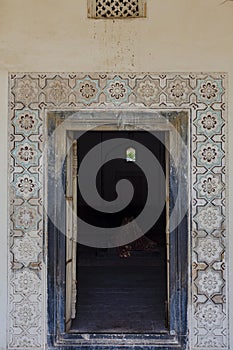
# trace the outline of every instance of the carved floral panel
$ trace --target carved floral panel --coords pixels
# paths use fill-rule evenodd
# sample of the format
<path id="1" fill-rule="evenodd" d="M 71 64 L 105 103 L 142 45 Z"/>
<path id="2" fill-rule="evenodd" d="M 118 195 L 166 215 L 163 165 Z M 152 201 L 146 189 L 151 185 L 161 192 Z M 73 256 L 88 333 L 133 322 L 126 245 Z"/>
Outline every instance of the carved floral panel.
<path id="1" fill-rule="evenodd" d="M 188 110 L 190 115 L 191 165 L 190 169 L 192 206 L 190 211 L 191 228 L 190 237 L 191 261 L 192 273 L 190 277 L 191 293 L 190 297 L 189 338 L 190 349 L 228 349 L 228 312 L 226 244 L 227 231 L 226 210 L 226 88 L 226 75 L 222 73 L 158 73 L 119 73 L 115 74 L 95 73 L 19 73 L 10 75 L 9 138 L 10 142 L 9 175 L 10 204 L 9 217 L 9 312 L 8 349 L 44 349 L 46 334 L 46 293 L 45 282 L 46 270 L 44 244 L 46 237 L 43 227 L 43 138 L 45 118 L 47 110 L 112 109 L 148 109 L 156 111 L 171 110 Z"/>

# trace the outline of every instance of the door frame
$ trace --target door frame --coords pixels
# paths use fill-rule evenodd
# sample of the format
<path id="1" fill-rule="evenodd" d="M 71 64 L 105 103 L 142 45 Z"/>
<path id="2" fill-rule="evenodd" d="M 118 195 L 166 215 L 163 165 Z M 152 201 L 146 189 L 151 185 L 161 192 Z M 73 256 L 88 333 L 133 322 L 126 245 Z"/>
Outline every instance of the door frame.
<path id="1" fill-rule="evenodd" d="M 48 166 L 45 176 L 47 183 L 47 209 L 51 208 L 47 222 L 48 234 L 48 341 L 49 349 L 63 349 L 63 345 L 68 350 L 81 349 L 93 349 L 97 346 L 106 349 L 116 349 L 122 345 L 125 349 L 133 347 L 160 349 L 185 349 L 188 335 L 187 314 L 187 308 L 189 295 L 188 282 L 188 277 L 190 265 L 189 260 L 189 240 L 190 224 L 189 201 L 190 165 L 189 115 L 188 111 L 167 111 L 157 112 L 146 110 L 128 111 L 120 110 L 109 111 L 99 110 L 88 110 L 56 112 L 47 112 L 47 142 L 48 146 L 47 161 L 54 166 Z M 166 147 L 169 160 L 167 168 L 167 190 L 169 194 L 167 201 L 167 221 L 166 232 L 168 239 L 169 266 L 168 270 L 169 284 L 169 306 L 168 315 L 170 328 L 167 333 L 143 334 L 92 334 L 80 334 L 68 332 L 65 322 L 65 316 L 67 308 L 66 301 L 66 252 L 64 248 L 66 244 L 66 236 L 61 232 L 67 232 L 67 199 L 64 193 L 59 193 L 57 184 L 61 177 L 61 165 L 67 153 L 68 140 L 75 140 L 75 131 L 89 130 L 94 128 L 101 130 L 136 130 L 141 129 L 149 131 L 165 131 L 167 136 Z M 171 220 L 170 215 L 178 197 L 178 206 L 186 207 L 187 211 L 178 226 L 174 226 L 174 220 L 178 220 L 177 216 Z M 184 145 L 188 151 L 188 163 L 184 156 L 183 149 Z M 182 202 L 178 195 L 180 183 L 182 187 Z M 71 198 L 75 201 L 74 196 L 66 196 Z M 176 228 L 170 231 L 172 225 Z M 59 225 L 54 225 L 55 221 Z"/>

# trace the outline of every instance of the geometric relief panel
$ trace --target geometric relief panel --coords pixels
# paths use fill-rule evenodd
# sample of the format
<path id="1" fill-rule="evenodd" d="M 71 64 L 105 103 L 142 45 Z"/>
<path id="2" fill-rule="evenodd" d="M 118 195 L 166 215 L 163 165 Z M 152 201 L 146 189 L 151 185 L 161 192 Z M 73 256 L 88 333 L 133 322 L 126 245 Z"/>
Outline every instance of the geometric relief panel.
<path id="1" fill-rule="evenodd" d="M 228 349 L 228 301 L 226 268 L 227 264 L 225 252 L 227 232 L 226 219 L 226 192 L 225 188 L 226 178 L 225 170 L 226 166 L 226 75 L 222 73 L 64 73 L 11 73 L 10 81 L 9 142 L 10 146 L 9 169 L 10 216 L 9 226 L 10 230 L 9 237 L 10 248 L 9 255 L 9 314 L 8 349 L 34 350 L 45 349 L 46 329 L 46 284 L 45 277 L 47 268 L 43 258 L 45 252 L 44 247 L 47 237 L 43 227 L 43 212 L 45 201 L 43 197 L 43 147 L 46 113 L 50 110 L 62 111 L 88 109 L 115 110 L 119 109 L 152 111 L 156 112 L 189 110 L 190 120 L 191 160 L 190 178 L 191 198 L 190 219 L 192 231 L 187 233 L 190 237 L 190 265 L 192 272 L 189 283 L 191 287 L 189 314 L 189 348 L 193 350 L 214 349 Z"/>

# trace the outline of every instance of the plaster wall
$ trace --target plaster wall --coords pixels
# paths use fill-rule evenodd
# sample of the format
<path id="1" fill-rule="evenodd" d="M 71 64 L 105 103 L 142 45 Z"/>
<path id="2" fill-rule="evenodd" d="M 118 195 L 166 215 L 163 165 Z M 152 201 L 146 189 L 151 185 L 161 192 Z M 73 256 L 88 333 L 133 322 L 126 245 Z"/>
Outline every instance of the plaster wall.
<path id="1" fill-rule="evenodd" d="M 6 350 L 7 282 L 7 141 L 8 89 L 8 72 L 42 72 L 101 71 L 106 72 L 155 71 L 159 72 L 220 71 L 228 72 L 229 82 L 228 90 L 229 94 L 228 114 L 229 122 L 229 156 L 233 150 L 233 4 L 230 0 L 221 5 L 221 0 L 147 0 L 147 18 L 127 20 L 93 20 L 87 18 L 86 0 L 73 0 L 65 1 L 49 0 L 45 1 L 27 0 L 0 0 L 0 127 L 0 158 L 1 162 L 0 183 L 0 217 L 1 237 L 0 252 L 1 256 L 0 279 L 0 350 Z M 233 161 L 229 157 L 229 228 L 233 226 Z M 229 301 L 233 300 L 233 276 L 230 270 L 230 292 Z M 230 231 L 229 242 L 229 253 L 233 247 L 233 238 Z M 231 347 L 233 350 L 233 322 L 231 328 Z M 233 319 L 233 309 L 230 304 L 230 319 Z M 230 253 L 230 267 L 233 262 L 233 258 Z"/>

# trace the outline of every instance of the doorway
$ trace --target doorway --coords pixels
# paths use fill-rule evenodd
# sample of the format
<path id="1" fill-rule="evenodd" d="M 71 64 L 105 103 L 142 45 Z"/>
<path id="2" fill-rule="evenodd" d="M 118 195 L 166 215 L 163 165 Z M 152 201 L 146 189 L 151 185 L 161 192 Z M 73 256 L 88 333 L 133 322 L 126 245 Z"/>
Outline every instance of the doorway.
<path id="1" fill-rule="evenodd" d="M 77 257 L 76 276 L 78 288 L 75 316 L 72 321 L 70 332 L 85 333 L 162 333 L 168 330 L 168 300 L 167 281 L 168 277 L 166 227 L 166 198 L 160 198 L 157 193 L 153 193 L 157 200 L 164 202 L 164 207 L 156 223 L 138 239 L 120 247 L 110 248 L 92 248 L 77 243 Z M 134 187 L 134 196 L 128 206 L 119 212 L 111 214 L 95 210 L 86 203 L 78 186 L 77 193 L 77 208 L 78 216 L 92 225 L 108 227 L 120 227 L 133 220 L 139 215 L 146 203 L 148 187 L 144 173 L 136 163 L 141 158 L 140 150 L 135 149 L 134 159 L 127 159 L 127 152 L 133 140 L 143 145 L 152 152 L 159 162 L 166 178 L 166 165 L 165 132 L 150 133 L 145 131 L 89 131 L 78 138 L 77 157 L 79 165 L 87 153 L 96 145 L 108 140 L 115 139 L 119 140 L 119 144 L 125 149 L 125 159 L 115 159 L 106 163 L 104 150 L 95 156 L 100 157 L 103 164 L 98 173 L 96 181 L 97 190 L 105 200 L 110 201 L 116 197 L 116 183 L 122 179 L 128 179 Z M 135 222 L 133 229 L 140 230 Z M 165 187 L 161 193 L 166 194 Z M 162 180 L 160 186 L 164 186 Z"/>
<path id="2" fill-rule="evenodd" d="M 187 331 L 188 261 L 188 234 L 189 230 L 188 213 L 188 166 L 187 158 L 188 138 L 188 113 L 180 111 L 161 113 L 134 111 L 96 111 L 92 112 L 88 111 L 70 112 L 50 112 L 48 129 L 50 138 L 48 166 L 48 206 L 49 255 L 48 274 L 49 298 L 48 308 L 50 343 L 68 346 L 72 350 L 84 345 L 88 348 L 99 346 L 117 349 L 121 346 L 138 346 L 142 347 L 146 344 L 155 348 L 180 349 L 185 348 Z M 143 239 L 135 243 L 131 240 L 113 248 L 91 248 L 80 244 L 80 226 L 77 226 L 76 218 L 82 214 L 83 219 L 91 219 L 94 227 L 105 226 L 107 230 L 116 225 L 121 229 L 125 222 L 137 222 L 134 218 L 140 211 L 151 191 L 147 191 L 145 179 L 137 166 L 140 164 L 140 151 L 136 146 L 132 146 L 136 138 L 154 153 L 159 162 L 166 181 L 163 187 L 156 178 L 157 188 L 166 192 L 166 202 L 160 216 L 149 229 L 136 237 Z M 116 159 L 116 163 L 105 162 L 95 177 L 96 185 L 101 196 L 111 202 L 116 196 L 115 190 L 117 181 L 122 178 L 127 179 L 134 184 L 134 197 L 122 212 L 110 218 L 92 211 L 86 206 L 79 193 L 77 178 L 80 176 L 81 159 L 96 143 L 116 137 L 120 140 L 127 139 L 127 144 L 121 144 L 121 160 Z M 138 234 L 140 226 L 135 225 L 134 230 Z M 134 149 L 131 155 L 126 151 Z M 86 238 L 83 232 L 82 241 Z"/>

